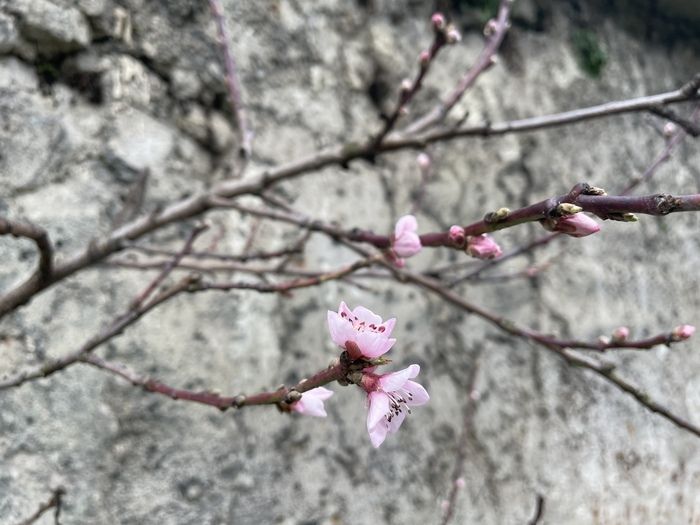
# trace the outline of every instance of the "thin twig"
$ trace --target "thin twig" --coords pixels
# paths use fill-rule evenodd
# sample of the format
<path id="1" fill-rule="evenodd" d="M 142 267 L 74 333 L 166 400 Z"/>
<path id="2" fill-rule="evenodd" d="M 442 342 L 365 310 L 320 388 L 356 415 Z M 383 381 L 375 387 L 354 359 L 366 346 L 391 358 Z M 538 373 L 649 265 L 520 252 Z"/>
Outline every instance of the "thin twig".
<path id="1" fill-rule="evenodd" d="M 636 401 L 649 410 L 658 414 L 680 428 L 700 437 L 700 427 L 681 417 L 651 398 L 648 394 L 618 375 L 615 371 L 615 365 L 572 351 L 571 347 L 593 349 L 594 344 L 580 341 L 563 341 L 547 335 L 538 333 L 533 330 L 520 327 L 513 322 L 466 301 L 454 292 L 443 287 L 441 283 L 415 273 L 399 269 L 395 270 L 403 279 L 437 295 L 451 304 L 465 311 L 476 315 L 509 334 L 538 344 L 562 357 L 572 365 L 588 369 L 619 389 L 634 397 Z"/>
<path id="2" fill-rule="evenodd" d="M 437 106 L 430 112 L 407 127 L 405 134 L 415 134 L 443 121 L 451 109 L 457 104 L 464 94 L 476 81 L 481 74 L 493 66 L 495 57 L 509 27 L 510 27 L 509 16 L 510 9 L 514 0 L 501 0 L 497 17 L 487 25 L 487 29 L 490 33 L 485 46 L 474 64 L 461 79 L 453 91 Z"/>
<path id="3" fill-rule="evenodd" d="M 536 501 L 535 512 L 532 518 L 528 523 L 528 525 L 538 525 L 544 513 L 544 507 L 545 501 L 542 495 L 538 494 L 536 497 Z"/>
<path id="4" fill-rule="evenodd" d="M 11 235 L 18 238 L 26 238 L 31 240 L 36 244 L 39 255 L 39 263 L 34 277 L 40 282 L 48 282 L 52 276 L 53 264 L 53 248 L 47 232 L 41 227 L 26 222 L 12 221 L 4 218 L 0 218 L 0 236 L 5 235 Z"/>
<path id="5" fill-rule="evenodd" d="M 535 249 L 547 245 L 557 238 L 562 238 L 562 234 L 558 233 L 552 233 L 538 238 L 496 259 L 485 261 L 477 268 L 462 276 L 451 281 L 449 285 L 454 286 L 465 281 L 473 280 L 486 270 L 501 264 L 508 260 L 523 254 L 529 253 Z M 670 159 L 673 151 L 682 141 L 688 135 L 683 129 L 679 129 L 667 142 L 664 148 L 654 159 L 641 175 L 632 179 L 628 185 L 620 192 L 620 195 L 628 195 L 641 184 L 650 180 L 656 173 L 661 166 Z M 697 124 L 697 122 L 700 117 L 700 106 L 697 106 L 691 115 L 690 121 Z"/>
<path id="6" fill-rule="evenodd" d="M 700 136 L 700 127 L 691 119 L 686 119 L 678 115 L 671 109 L 660 106 L 650 109 L 651 113 L 664 118 L 673 122 L 683 129 L 688 134 L 694 137 Z"/>
<path id="7" fill-rule="evenodd" d="M 170 260 L 163 265 L 162 270 L 132 302 L 130 308 L 135 310 L 148 299 L 157 288 L 180 263 L 185 256 L 191 251 L 193 244 L 197 237 L 207 229 L 207 225 L 201 224 L 193 228 L 180 251 L 175 253 Z"/>
<path id="8" fill-rule="evenodd" d="M 119 335 L 129 326 L 133 324 L 147 313 L 181 293 L 186 291 L 198 281 L 199 277 L 194 274 L 183 279 L 171 287 L 159 293 L 151 300 L 135 309 L 129 309 L 126 313 L 119 317 L 100 333 L 92 337 L 77 350 L 62 357 L 47 362 L 35 370 L 18 374 L 0 381 L 0 390 L 19 386 L 27 382 L 45 377 L 74 364 L 106 342 Z"/>
<path id="9" fill-rule="evenodd" d="M 463 416 L 462 432 L 460 437 L 451 480 L 451 488 L 444 511 L 442 521 L 442 525 L 447 525 L 453 517 L 456 506 L 457 497 L 463 482 L 464 465 L 466 459 L 469 441 L 469 436 L 473 434 L 473 423 L 477 402 L 479 398 L 479 393 L 475 386 L 479 368 L 479 360 L 482 350 L 480 348 L 473 361 L 467 381 L 467 387 L 466 391 L 467 395 L 464 407 Z"/>
<path id="10" fill-rule="evenodd" d="M 393 112 L 385 119 L 383 127 L 380 131 L 370 142 L 373 148 L 378 148 L 384 139 L 391 131 L 400 117 L 407 111 L 407 107 L 418 91 L 421 89 L 423 81 L 428 72 L 433 61 L 442 47 L 449 43 L 448 36 L 448 27 L 436 27 L 434 21 L 434 36 L 432 44 L 427 51 L 421 53 L 419 61 L 419 69 L 413 81 L 407 81 L 408 85 L 402 84 L 400 90 L 397 104 Z M 440 18 L 443 26 L 444 26 L 444 18 Z"/>
<path id="11" fill-rule="evenodd" d="M 54 521 L 55 525 L 60 525 L 60 514 L 63 496 L 65 495 L 65 490 L 60 487 L 53 490 L 51 498 L 46 502 L 40 505 L 39 507 L 31 516 L 20 522 L 16 525 L 30 525 L 36 522 L 46 512 L 53 508 L 54 509 Z"/>
<path id="12" fill-rule="evenodd" d="M 245 107 L 242 100 L 241 89 L 235 61 L 229 45 L 231 39 L 226 22 L 222 5 L 221 0 L 209 0 L 210 7 L 217 26 L 218 36 L 226 72 L 226 82 L 231 106 L 235 117 L 236 125 L 241 141 L 240 152 L 245 159 L 250 158 L 252 151 L 252 140 L 253 134 L 248 122 Z"/>

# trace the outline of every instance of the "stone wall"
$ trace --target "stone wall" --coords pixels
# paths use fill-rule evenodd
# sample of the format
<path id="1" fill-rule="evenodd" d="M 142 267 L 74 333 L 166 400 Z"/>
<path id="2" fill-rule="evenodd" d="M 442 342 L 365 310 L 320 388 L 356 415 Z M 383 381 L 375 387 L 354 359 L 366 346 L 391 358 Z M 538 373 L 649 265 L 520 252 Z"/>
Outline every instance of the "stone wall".
<path id="1" fill-rule="evenodd" d="M 174 384 L 238 394 L 276 386 L 322 367 L 336 354 L 325 325 L 325 312 L 343 300 L 397 319 L 395 365 L 417 362 L 432 399 L 377 451 L 371 447 L 365 429 L 365 402 L 359 390 L 334 386 L 326 420 L 281 416 L 272 407 L 223 412 L 151 395 L 88 367 L 80 366 L 0 395 L 0 523 L 13 524 L 30 515 L 58 484 L 67 490 L 61 523 L 178 524 L 403 524 L 439 522 L 460 439 L 468 376 L 479 354 L 477 385 L 481 395 L 471 430 L 455 523 L 524 523 L 533 515 L 536 493 L 545 496 L 543 523 L 696 523 L 700 518 L 700 442 L 587 372 L 573 368 L 541 348 L 512 339 L 412 287 L 373 281 L 367 290 L 335 282 L 284 297 L 235 292 L 179 297 L 97 352 Z M 144 209 L 148 211 L 228 177 L 238 161 L 214 26 L 205 0 L 0 0 L 0 213 L 44 225 L 62 255 L 72 253 L 122 220 L 119 213 L 141 171 L 150 170 Z M 379 124 L 378 111 L 393 103 L 396 86 L 415 70 L 417 52 L 429 43 L 431 3 L 408 0 L 360 1 L 224 1 L 256 141 L 249 173 L 299 158 L 324 146 L 366 138 Z M 670 12 L 661 23 L 594 5 L 519 0 L 499 65 L 484 75 L 454 111 L 472 121 L 512 119 L 675 89 L 700 69 L 692 26 L 675 25 Z M 592 340 L 626 323 L 635 335 L 655 334 L 683 322 L 700 325 L 697 263 L 700 257 L 699 214 L 675 215 L 660 219 L 645 217 L 637 224 L 605 223 L 600 234 L 584 239 L 564 239 L 531 257 L 504 265 L 498 274 L 551 258 L 555 264 L 535 279 L 472 284 L 457 289 L 467 299 L 546 332 Z M 498 206 L 516 207 L 564 192 L 581 180 L 617 192 L 664 148 L 657 121 L 645 115 L 626 115 L 542 132 L 487 139 L 466 139 L 431 148 L 436 170 L 418 215 L 421 232 L 472 222 Z M 121 312 L 152 275 L 102 266 L 82 272 L 44 293 L 0 322 L 0 376 L 70 352 Z M 420 178 L 413 150 L 323 171 L 280 186 L 296 206 L 320 218 L 385 232 L 405 212 Z M 680 414 L 700 425 L 700 358 L 693 341 L 669 349 L 611 354 L 621 373 Z M 464 31 L 463 42 L 440 55 L 411 113 L 426 111 L 471 63 L 482 47 L 480 2 L 441 2 Z M 689 139 L 641 192 L 691 193 L 700 190 L 700 152 Z M 13 285 L 34 265 L 34 247 L 28 242 L 0 237 L 0 289 Z M 242 249 L 253 222 L 231 211 L 209 214 L 215 229 L 226 232 L 218 248 L 235 254 Z M 353 257 L 349 252 L 315 235 L 299 263 L 309 268 L 333 268 Z M 254 248 L 280 248 L 296 238 L 293 229 L 262 224 Z M 506 251 L 541 234 L 539 227 L 525 226 L 497 236 Z M 444 250 L 432 250 L 409 261 L 414 270 L 458 260 Z M 164 229 L 149 241 L 178 247 L 188 229 L 184 226 Z M 597 72 L 590 69 L 590 48 L 605 57 Z M 573 37 L 583 31 L 587 45 Z"/>

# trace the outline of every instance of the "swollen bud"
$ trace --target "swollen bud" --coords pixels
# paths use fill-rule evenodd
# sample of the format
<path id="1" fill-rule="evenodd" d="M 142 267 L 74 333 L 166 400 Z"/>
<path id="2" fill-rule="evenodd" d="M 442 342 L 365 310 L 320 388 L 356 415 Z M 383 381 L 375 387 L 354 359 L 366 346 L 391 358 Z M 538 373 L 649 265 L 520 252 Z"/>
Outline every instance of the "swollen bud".
<path id="1" fill-rule="evenodd" d="M 422 67 L 426 67 L 430 62 L 431 58 L 430 52 L 426 50 L 423 50 L 419 55 L 419 63 Z"/>
<path id="2" fill-rule="evenodd" d="M 612 334 L 612 342 L 617 343 L 621 343 L 627 340 L 629 336 L 630 332 L 629 327 L 622 326 L 615 329 Z"/>
<path id="3" fill-rule="evenodd" d="M 458 225 L 452 225 L 449 230 L 448 236 L 450 243 L 457 247 L 464 247 L 466 241 L 466 237 L 464 228 Z"/>
<path id="4" fill-rule="evenodd" d="M 454 44 L 460 42 L 462 37 L 460 33 L 454 26 L 450 26 L 446 32 L 446 40 L 448 44 Z"/>
<path id="5" fill-rule="evenodd" d="M 470 236 L 467 241 L 466 252 L 473 257 L 481 259 L 492 259 L 502 255 L 502 250 L 492 237 L 487 234 L 482 234 L 475 236 Z"/>
<path id="6" fill-rule="evenodd" d="M 693 335 L 695 331 L 695 327 L 691 325 L 683 324 L 685 325 L 680 325 L 673 329 L 671 337 L 673 341 L 680 341 L 689 339 Z"/>
<path id="7" fill-rule="evenodd" d="M 435 31 L 441 31 L 445 29 L 446 25 L 446 21 L 444 16 L 442 13 L 436 12 L 431 16 L 431 22 Z"/>
<path id="8" fill-rule="evenodd" d="M 421 153 L 416 156 L 416 161 L 420 169 L 424 171 L 430 168 L 432 163 L 431 159 L 429 155 L 425 153 Z"/>

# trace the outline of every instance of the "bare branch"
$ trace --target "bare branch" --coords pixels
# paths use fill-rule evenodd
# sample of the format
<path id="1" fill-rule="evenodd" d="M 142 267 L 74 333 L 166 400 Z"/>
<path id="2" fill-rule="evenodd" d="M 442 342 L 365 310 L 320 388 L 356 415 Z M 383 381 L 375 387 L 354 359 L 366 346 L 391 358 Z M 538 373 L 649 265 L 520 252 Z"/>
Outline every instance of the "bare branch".
<path id="1" fill-rule="evenodd" d="M 11 235 L 18 238 L 26 238 L 32 240 L 36 244 L 39 254 L 39 260 L 38 267 L 35 274 L 30 278 L 40 283 L 48 282 L 52 276 L 53 266 L 53 248 L 49 237 L 47 233 L 44 229 L 32 224 L 24 222 L 13 221 L 0 217 L 0 235 Z"/>
<path id="2" fill-rule="evenodd" d="M 106 342 L 119 335 L 129 326 L 133 324 L 147 313 L 181 293 L 186 291 L 199 280 L 197 276 L 188 276 L 169 288 L 159 293 L 151 300 L 135 309 L 130 309 L 123 315 L 118 318 L 101 332 L 90 339 L 74 352 L 60 358 L 48 361 L 40 367 L 32 371 L 19 374 L 13 377 L 7 378 L 0 381 L 0 390 L 18 386 L 30 381 L 45 377 L 74 364 Z"/>
<path id="3" fill-rule="evenodd" d="M 636 401 L 649 410 L 660 415 L 680 428 L 700 437 L 700 427 L 681 417 L 651 398 L 648 394 L 615 373 L 615 365 L 572 351 L 566 343 L 574 343 L 572 347 L 590 348 L 589 344 L 581 342 L 560 341 L 555 338 L 524 328 L 520 327 L 513 322 L 490 312 L 466 301 L 452 291 L 445 288 L 438 282 L 418 274 L 402 270 L 395 270 L 403 279 L 437 295 L 458 308 L 482 318 L 505 332 L 522 339 L 534 342 L 564 358 L 569 363 L 589 370 L 603 378 L 612 385 L 634 397 Z"/>
<path id="4" fill-rule="evenodd" d="M 140 305 L 144 303 L 167 277 L 180 263 L 185 256 L 190 252 L 194 242 L 198 236 L 209 227 L 200 223 L 191 231 L 182 248 L 179 252 L 175 253 L 171 260 L 164 264 L 162 270 L 136 298 L 132 302 L 130 308 L 133 310 L 138 309 Z"/>
<path id="5" fill-rule="evenodd" d="M 453 517 L 460 486 L 464 481 L 462 477 L 464 472 L 464 464 L 466 459 L 470 437 L 473 433 L 473 422 L 477 404 L 480 395 L 476 387 L 476 382 L 479 369 L 479 360 L 482 350 L 480 347 L 477 355 L 474 360 L 467 380 L 466 399 L 463 412 L 462 433 L 460 438 L 451 479 L 451 488 L 444 511 L 442 521 L 442 525 L 447 525 Z"/>
<path id="6" fill-rule="evenodd" d="M 241 89 L 237 71 L 237 68 L 229 43 L 231 39 L 225 19 L 223 8 L 221 0 L 209 0 L 209 4 L 214 18 L 217 24 L 218 38 L 224 60 L 226 75 L 226 81 L 230 102 L 235 119 L 241 142 L 240 150 L 241 156 L 248 159 L 252 153 L 252 140 L 253 134 L 248 123 L 245 107 L 242 100 Z"/>
<path id="7" fill-rule="evenodd" d="M 448 95 L 444 101 L 437 106 L 430 112 L 410 125 L 405 131 L 406 134 L 415 134 L 443 121 L 451 109 L 457 104 L 464 94 L 476 81 L 480 75 L 494 65 L 495 57 L 507 31 L 510 26 L 509 15 L 513 0 L 501 0 L 497 18 L 487 24 L 485 31 L 487 35 L 487 43 L 474 64 L 461 79 L 453 91 Z"/>
<path id="8" fill-rule="evenodd" d="M 223 396 L 218 393 L 209 391 L 194 391 L 172 387 L 160 381 L 141 375 L 121 364 L 107 361 L 93 354 L 87 354 L 81 357 L 81 361 L 100 369 L 122 377 L 135 386 L 140 386 L 146 391 L 163 395 L 175 400 L 180 400 L 198 403 L 214 407 L 223 410 L 234 407 L 239 409 L 248 406 L 276 405 L 283 411 L 288 411 L 289 404 L 301 397 L 296 394 L 301 394 L 314 388 L 325 385 L 338 380 L 350 381 L 349 374 L 384 362 L 382 359 L 370 361 L 360 360 L 350 361 L 345 351 L 336 363 L 291 387 L 282 386 L 276 390 L 250 395 Z"/>
<path id="9" fill-rule="evenodd" d="M 17 525 L 30 525 L 36 523 L 41 517 L 44 514 L 51 509 L 54 508 L 54 521 L 55 525 L 59 525 L 60 521 L 60 514 L 63 496 L 65 495 L 65 490 L 60 487 L 55 489 L 54 489 L 51 497 L 48 501 L 40 505 L 38 509 L 28 518 L 18 523 Z"/>
<path id="10" fill-rule="evenodd" d="M 538 525 L 544 513 L 544 505 L 545 501 L 542 495 L 538 494 L 536 498 L 536 503 L 535 510 L 534 514 L 532 518 L 528 523 L 528 525 Z"/>

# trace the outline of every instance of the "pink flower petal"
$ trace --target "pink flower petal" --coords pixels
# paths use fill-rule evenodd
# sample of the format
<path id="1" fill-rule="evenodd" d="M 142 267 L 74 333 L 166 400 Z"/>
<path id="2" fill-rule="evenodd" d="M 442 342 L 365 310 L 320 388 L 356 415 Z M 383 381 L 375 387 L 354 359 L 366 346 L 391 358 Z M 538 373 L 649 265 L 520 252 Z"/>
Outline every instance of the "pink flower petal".
<path id="1" fill-rule="evenodd" d="M 402 370 L 380 376 L 379 383 L 382 389 L 386 392 L 392 392 L 402 388 L 407 381 L 411 378 L 416 377 L 420 370 L 420 366 L 416 364 L 413 364 Z"/>
<path id="2" fill-rule="evenodd" d="M 408 380 L 403 386 L 403 389 L 412 394 L 412 398 L 409 400 L 407 400 L 407 405 L 412 406 L 419 406 L 427 403 L 430 399 L 429 395 L 423 386 L 413 381 Z"/>
<path id="3" fill-rule="evenodd" d="M 405 258 L 410 257 L 418 253 L 422 248 L 420 239 L 416 232 L 417 230 L 417 222 L 414 216 L 408 215 L 401 218 L 397 223 L 395 229 L 394 238 L 392 244 L 392 250 L 397 259 L 394 263 L 400 267 L 401 262 L 401 258 Z"/>
<path id="4" fill-rule="evenodd" d="M 367 326 L 371 324 L 379 326 L 382 322 L 382 318 L 374 313 L 370 310 L 362 306 L 357 306 L 352 312 L 353 315 L 359 319 L 359 321 L 364 321 Z"/>
<path id="5" fill-rule="evenodd" d="M 414 215 L 407 215 L 400 218 L 397 222 L 395 228 L 395 236 L 398 238 L 403 234 L 417 231 L 417 221 Z"/>
<path id="6" fill-rule="evenodd" d="M 407 414 L 407 410 L 405 409 L 397 414 L 393 415 L 388 423 L 388 433 L 395 433 L 399 429 L 405 418 Z"/>
<path id="7" fill-rule="evenodd" d="M 352 325 L 347 320 L 343 318 L 336 312 L 328 311 L 327 316 L 328 325 L 332 340 L 337 345 L 344 349 L 345 343 L 348 339 L 348 328 L 352 329 Z"/>
<path id="8" fill-rule="evenodd" d="M 388 431 L 387 426 L 383 422 L 368 430 L 368 431 L 372 445 L 377 448 L 385 441 Z"/>
<path id="9" fill-rule="evenodd" d="M 332 391 L 323 387 L 317 387 L 302 394 L 302 398 L 290 406 L 292 410 L 306 415 L 318 417 L 325 417 L 327 416 L 324 405 L 324 401 L 331 397 L 333 393 Z"/>
<path id="10" fill-rule="evenodd" d="M 375 391 L 370 393 L 368 397 L 369 405 L 367 420 L 367 428 L 370 433 L 384 418 L 390 409 L 390 401 L 388 396 L 385 392 L 379 391 Z"/>
<path id="11" fill-rule="evenodd" d="M 379 325 L 385 328 L 384 329 L 381 333 L 382 333 L 387 337 L 391 336 L 391 332 L 392 332 L 396 322 L 396 318 L 392 318 Z"/>
<path id="12" fill-rule="evenodd" d="M 372 359 L 379 357 L 389 351 L 397 340 L 393 338 L 386 338 L 381 334 L 374 332 L 361 332 L 356 334 L 355 340 L 361 351 L 363 356 Z"/>

